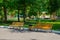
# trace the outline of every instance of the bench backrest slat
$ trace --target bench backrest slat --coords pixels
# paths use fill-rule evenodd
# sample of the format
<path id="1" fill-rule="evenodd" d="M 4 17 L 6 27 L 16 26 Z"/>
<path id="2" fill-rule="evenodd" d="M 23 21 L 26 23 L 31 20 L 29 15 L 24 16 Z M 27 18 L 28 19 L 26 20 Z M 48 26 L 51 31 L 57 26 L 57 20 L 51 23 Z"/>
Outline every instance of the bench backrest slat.
<path id="1" fill-rule="evenodd" d="M 36 24 L 34 28 L 41 29 L 47 29 L 47 30 L 52 28 L 52 24 L 46 24 L 48 23 L 44 24 Z"/>
<path id="2" fill-rule="evenodd" d="M 24 22 L 14 22 L 10 25 L 19 26 L 23 26 L 24 24 Z"/>

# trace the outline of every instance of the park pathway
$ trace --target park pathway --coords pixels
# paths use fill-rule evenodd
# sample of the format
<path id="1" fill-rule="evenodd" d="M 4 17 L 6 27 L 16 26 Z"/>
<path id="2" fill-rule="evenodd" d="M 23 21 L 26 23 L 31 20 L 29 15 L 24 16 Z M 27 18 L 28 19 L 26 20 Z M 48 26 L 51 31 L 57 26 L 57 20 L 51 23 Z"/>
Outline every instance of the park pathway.
<path id="1" fill-rule="evenodd" d="M 11 29 L 1 28 L 0 29 L 0 40 L 60 40 L 60 34 L 51 33 L 39 32 L 30 32 L 24 31 L 26 32 L 16 32 L 18 31 L 12 32 L 12 30 Z"/>

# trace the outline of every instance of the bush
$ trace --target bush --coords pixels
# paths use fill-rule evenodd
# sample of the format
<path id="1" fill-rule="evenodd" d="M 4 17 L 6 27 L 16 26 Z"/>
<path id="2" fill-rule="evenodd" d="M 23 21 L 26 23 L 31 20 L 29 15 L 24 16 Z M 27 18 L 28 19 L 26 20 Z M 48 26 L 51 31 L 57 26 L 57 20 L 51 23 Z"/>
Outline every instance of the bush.
<path id="1" fill-rule="evenodd" d="M 55 30 L 60 30 L 60 24 L 53 24 L 53 25 L 52 29 Z"/>

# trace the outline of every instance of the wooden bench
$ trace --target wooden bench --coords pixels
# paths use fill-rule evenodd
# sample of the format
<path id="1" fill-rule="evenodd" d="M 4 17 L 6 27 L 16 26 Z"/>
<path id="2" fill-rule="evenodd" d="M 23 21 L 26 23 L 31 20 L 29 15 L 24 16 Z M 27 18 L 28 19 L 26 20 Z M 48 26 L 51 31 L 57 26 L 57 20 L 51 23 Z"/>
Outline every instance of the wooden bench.
<path id="1" fill-rule="evenodd" d="M 30 25 L 29 30 L 37 29 L 41 29 L 41 23 L 37 23 L 37 24 L 34 25 L 36 26 L 31 26 Z"/>
<path id="2" fill-rule="evenodd" d="M 10 25 L 9 26 L 15 29 L 19 29 L 24 26 L 24 22 L 14 22 Z"/>
<path id="3" fill-rule="evenodd" d="M 47 24 L 43 24 L 41 28 L 42 29 L 47 30 L 51 30 L 52 28 L 52 24 L 45 23 Z"/>
<path id="4" fill-rule="evenodd" d="M 43 23 L 38 23 L 34 26 L 29 27 L 30 30 L 37 29 L 47 30 L 51 31 L 52 27 L 52 24 L 47 23 L 41 24 Z"/>

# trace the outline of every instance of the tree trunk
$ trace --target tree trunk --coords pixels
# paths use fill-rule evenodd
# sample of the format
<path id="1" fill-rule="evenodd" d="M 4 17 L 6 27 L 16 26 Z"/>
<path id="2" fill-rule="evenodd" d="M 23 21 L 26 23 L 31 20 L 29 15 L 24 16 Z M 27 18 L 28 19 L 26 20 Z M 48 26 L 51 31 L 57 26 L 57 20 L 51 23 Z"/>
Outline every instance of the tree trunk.
<path id="1" fill-rule="evenodd" d="M 25 15 L 26 11 L 26 7 L 25 0 L 24 1 L 23 5 L 24 4 L 23 14 L 24 12 L 23 19 L 24 17 L 24 22 L 25 24 L 26 13 Z"/>
<path id="2" fill-rule="evenodd" d="M 19 8 L 18 11 L 18 22 L 20 22 L 19 15 Z"/>
<path id="3" fill-rule="evenodd" d="M 37 18 L 39 18 L 40 14 L 40 12 L 37 12 Z"/>
<path id="4" fill-rule="evenodd" d="M 51 20 L 54 21 L 56 20 L 56 12 L 53 12 L 51 15 Z"/>
<path id="5" fill-rule="evenodd" d="M 41 21 L 40 20 L 39 18 L 40 16 L 40 12 L 38 10 L 37 15 L 37 22 Z"/>
<path id="6" fill-rule="evenodd" d="M 23 13 L 24 23 L 25 21 L 26 16 L 25 11 L 25 7 L 23 12 L 24 14 Z"/>
<path id="7" fill-rule="evenodd" d="M 4 22 L 7 22 L 7 15 L 6 4 L 6 0 L 3 0 L 3 5 L 4 3 L 3 7 L 4 15 Z"/>
<path id="8" fill-rule="evenodd" d="M 3 7 L 4 15 L 4 22 L 7 22 L 7 11 L 5 7 Z"/>

